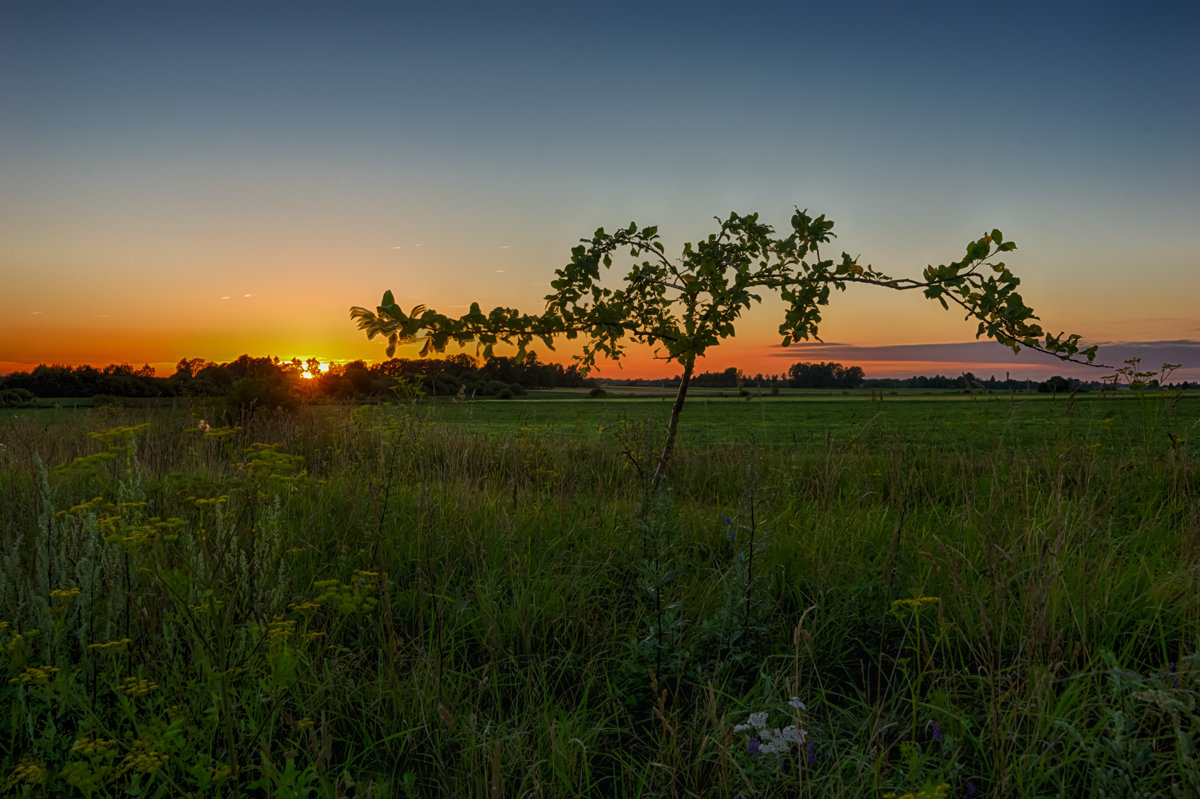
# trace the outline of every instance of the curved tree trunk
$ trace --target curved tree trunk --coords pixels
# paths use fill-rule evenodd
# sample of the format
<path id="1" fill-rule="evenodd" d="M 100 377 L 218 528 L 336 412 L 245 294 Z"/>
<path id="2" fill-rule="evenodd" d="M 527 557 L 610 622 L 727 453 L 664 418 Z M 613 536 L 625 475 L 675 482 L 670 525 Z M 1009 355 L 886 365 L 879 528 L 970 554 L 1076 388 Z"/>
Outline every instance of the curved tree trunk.
<path id="1" fill-rule="evenodd" d="M 650 484 L 651 495 L 656 493 L 667 470 L 676 437 L 679 418 L 683 408 L 695 365 L 695 356 L 691 355 L 685 363 L 680 385 L 672 408 L 667 435 L 659 459 L 658 464 Z"/>

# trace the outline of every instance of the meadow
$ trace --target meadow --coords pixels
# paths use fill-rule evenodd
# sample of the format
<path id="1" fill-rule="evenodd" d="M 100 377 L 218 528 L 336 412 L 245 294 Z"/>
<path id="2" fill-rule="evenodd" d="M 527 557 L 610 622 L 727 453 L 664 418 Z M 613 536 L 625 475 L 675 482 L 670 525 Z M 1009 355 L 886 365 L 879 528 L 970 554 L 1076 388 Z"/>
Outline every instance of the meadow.
<path id="1" fill-rule="evenodd" d="M 665 495 L 644 493 L 670 407 L 662 395 L 312 406 L 223 422 L 205 405 L 7 410 L 0 418 L 0 713 L 0 794 L 19 796 L 252 796 L 983 797 L 1200 795 L 1200 395 L 1127 390 L 1102 396 L 793 394 L 744 398 L 699 392 L 688 402 Z"/>

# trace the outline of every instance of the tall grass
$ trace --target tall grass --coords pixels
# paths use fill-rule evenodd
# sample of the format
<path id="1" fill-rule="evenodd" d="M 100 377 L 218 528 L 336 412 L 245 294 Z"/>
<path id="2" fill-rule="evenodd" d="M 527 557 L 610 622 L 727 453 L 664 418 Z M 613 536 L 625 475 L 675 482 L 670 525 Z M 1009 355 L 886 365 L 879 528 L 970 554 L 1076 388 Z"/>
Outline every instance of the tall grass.
<path id="1" fill-rule="evenodd" d="M 881 418 L 876 412 L 837 435 L 686 447 L 679 453 L 665 501 L 646 503 L 637 466 L 654 431 L 630 422 L 586 437 L 545 424 L 473 433 L 420 407 L 319 408 L 247 418 L 240 427 L 201 429 L 199 409 L 82 412 L 51 424 L 10 420 L 0 430 L 0 708 L 12 734 L 0 734 L 0 790 L 14 795 L 529 796 L 1194 796 L 1200 793 L 1200 565 L 1200 513 L 1194 407 L 1155 400 L 1137 405 L 1110 400 L 1044 405 L 954 403 Z"/>

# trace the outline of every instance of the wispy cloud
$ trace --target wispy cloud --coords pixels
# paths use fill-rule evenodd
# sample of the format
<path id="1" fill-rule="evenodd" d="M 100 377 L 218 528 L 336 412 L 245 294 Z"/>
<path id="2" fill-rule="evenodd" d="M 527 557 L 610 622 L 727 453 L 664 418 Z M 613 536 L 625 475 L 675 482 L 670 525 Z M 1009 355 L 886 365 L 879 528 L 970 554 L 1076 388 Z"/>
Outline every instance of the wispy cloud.
<path id="1" fill-rule="evenodd" d="M 787 347 L 773 347 L 768 350 L 769 357 L 799 361 L 836 361 L 849 364 L 873 364 L 875 368 L 867 373 L 892 373 L 918 367 L 926 373 L 938 371 L 954 373 L 1002 367 L 1015 373 L 1046 374 L 1062 373 L 1100 375 L 1104 370 L 1068 364 L 1052 357 L 1023 349 L 1019 354 L 995 342 L 976 341 L 970 342 L 866 346 L 827 342 L 799 342 Z M 1177 374 L 1181 380 L 1200 375 L 1200 340 L 1180 340 L 1100 342 L 1097 362 L 1115 368 L 1134 358 L 1140 359 L 1143 368 L 1157 368 L 1163 363 L 1179 364 L 1183 367 Z"/>
<path id="2" fill-rule="evenodd" d="M 510 244 L 505 244 L 507 245 L 502 245 L 501 244 L 500 249 L 510 249 L 514 246 Z"/>

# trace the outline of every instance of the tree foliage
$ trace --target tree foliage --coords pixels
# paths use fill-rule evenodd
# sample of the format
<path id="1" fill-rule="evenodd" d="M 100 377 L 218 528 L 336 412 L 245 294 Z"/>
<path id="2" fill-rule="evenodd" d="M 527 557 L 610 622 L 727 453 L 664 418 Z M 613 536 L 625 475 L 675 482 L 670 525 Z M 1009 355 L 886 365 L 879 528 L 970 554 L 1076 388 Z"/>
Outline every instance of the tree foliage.
<path id="1" fill-rule="evenodd" d="M 695 362 L 717 343 L 734 335 L 737 318 L 768 291 L 778 294 L 787 305 L 779 330 L 783 345 L 816 338 L 823 311 L 833 293 L 856 283 L 901 290 L 919 290 L 945 307 L 955 306 L 977 322 L 976 337 L 986 336 L 1018 351 L 1024 347 L 1068 359 L 1094 360 L 1095 348 L 1080 350 L 1078 335 L 1046 333 L 1017 290 L 1020 280 L 998 256 L 1016 248 L 996 229 L 969 243 L 960 260 L 925 268 L 920 278 L 893 278 L 843 251 L 839 260 L 823 257 L 821 248 L 834 238 L 832 221 L 797 209 L 784 236 L 752 214 L 717 218 L 718 230 L 696 244 L 686 243 L 679 258 L 668 258 L 655 226 L 640 228 L 634 223 L 610 233 L 601 228 L 572 250 L 570 263 L 556 271 L 543 313 L 532 315 L 501 306 L 485 314 L 477 303 L 457 319 L 420 305 L 405 313 L 388 290 L 375 310 L 356 306 L 349 313 L 369 338 L 384 336 L 390 357 L 398 344 L 423 340 L 422 355 L 443 351 L 449 344 L 476 344 L 487 358 L 499 342 L 516 346 L 519 357 L 535 339 L 553 348 L 556 338 L 583 339 L 580 367 L 587 369 L 601 357 L 619 360 L 630 341 L 651 346 L 658 356 L 681 364 L 683 374 L 654 485 L 661 481 Z M 627 251 L 633 263 L 618 284 L 604 280 L 618 256 Z"/>
<path id="2" fill-rule="evenodd" d="M 788 371 L 788 386 L 798 388 L 857 388 L 865 378 L 864 370 L 858 366 L 845 366 L 837 362 L 823 362 L 817 363 L 799 362 L 791 365 Z"/>

